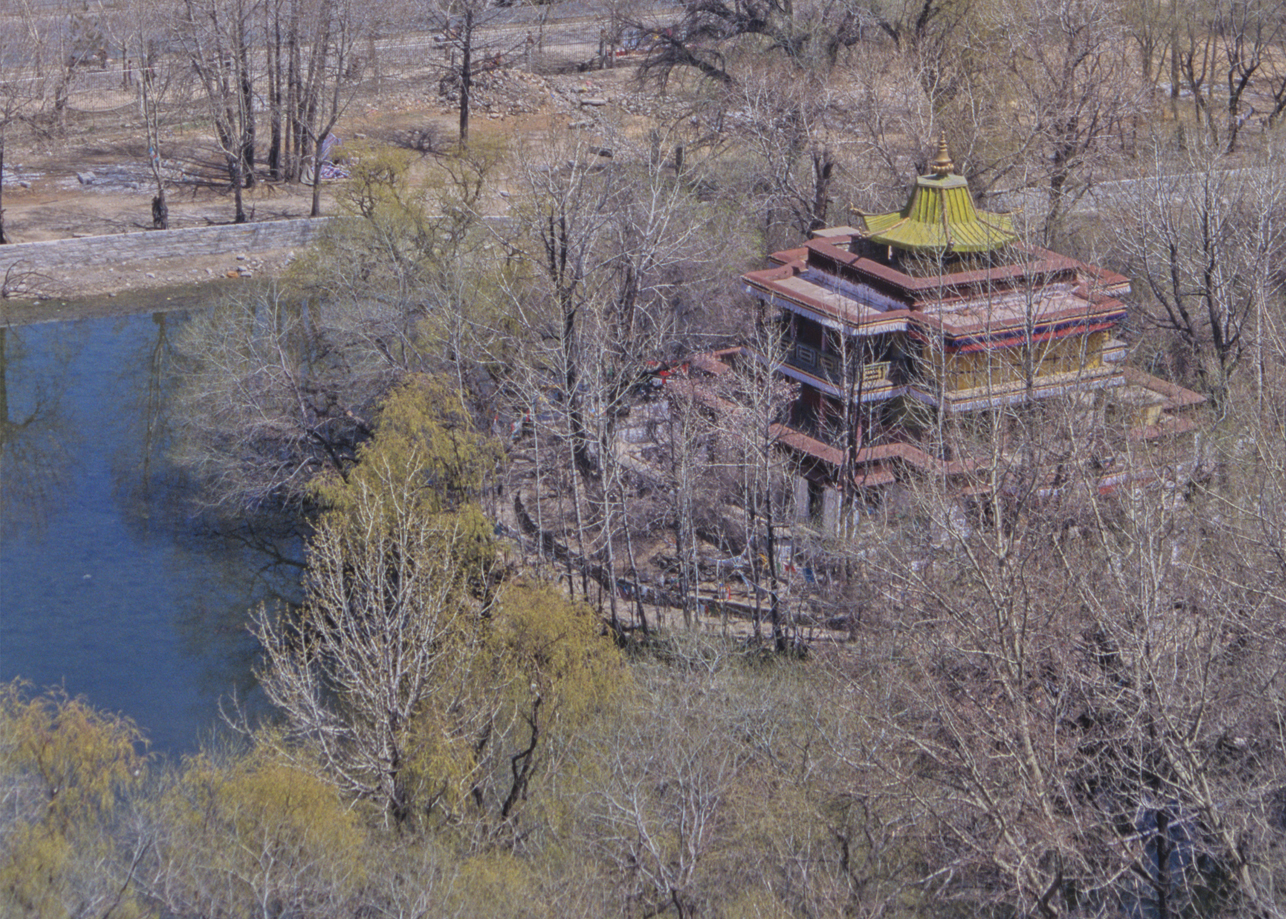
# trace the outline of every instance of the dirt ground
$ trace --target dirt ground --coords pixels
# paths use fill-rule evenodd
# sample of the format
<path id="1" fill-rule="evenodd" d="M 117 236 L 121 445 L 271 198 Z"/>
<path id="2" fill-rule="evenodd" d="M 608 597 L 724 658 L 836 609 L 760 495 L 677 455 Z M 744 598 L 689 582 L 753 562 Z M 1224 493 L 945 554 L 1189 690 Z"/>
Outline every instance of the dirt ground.
<path id="1" fill-rule="evenodd" d="M 131 124 L 107 126 L 100 110 L 86 109 L 72 114 L 66 134 L 58 137 L 17 134 L 7 144 L 3 196 L 5 231 L 11 243 L 148 231 L 154 192 Z M 178 259 L 158 259 L 56 270 L 34 285 L 45 301 L 103 297 L 128 291 L 189 285 L 226 277 L 227 272 L 248 267 L 253 273 L 272 274 L 290 260 L 288 251 L 255 252 L 238 261 L 236 254 Z M 171 228 L 231 223 L 234 215 L 230 188 L 192 180 L 167 188 Z M 311 188 L 299 184 L 261 183 L 245 192 L 246 209 L 255 221 L 307 216 L 311 205 Z M 193 159 L 204 154 L 199 136 L 182 139 Z M 322 206 L 333 207 L 332 192 L 326 188 Z"/>
<path id="2" fill-rule="evenodd" d="M 153 190 L 130 96 L 113 87 L 76 95 L 66 129 L 59 134 L 13 131 L 6 145 L 3 198 L 5 232 L 11 243 L 148 231 Z M 295 254 L 285 249 L 176 259 L 154 259 L 52 272 L 36 286 L 40 303 L 31 315 L 54 319 L 54 310 L 75 309 L 66 301 L 81 301 L 79 308 L 87 313 L 130 309 L 118 296 L 126 292 L 190 287 L 195 284 L 238 284 L 244 275 L 259 278 L 277 275 Z M 484 91 L 471 119 L 473 136 L 537 134 L 586 116 L 578 106 L 579 97 L 622 98 L 631 94 L 632 67 L 589 74 L 542 76 L 517 71 L 494 75 L 490 94 Z M 403 80 L 353 105 L 334 131 L 350 146 L 383 142 L 407 145 L 408 137 L 431 137 L 440 148 L 454 140 L 458 114 L 424 85 Z M 228 184 L 218 181 L 217 154 L 208 138 L 196 130 L 173 139 L 172 156 L 185 163 L 185 177 L 167 188 L 170 228 L 232 223 L 234 201 Z M 262 181 L 244 192 L 245 209 L 253 222 L 308 216 L 312 190 L 308 185 Z M 29 313 L 30 301 L 0 301 L 0 311 L 8 321 Z M 339 180 L 323 187 L 322 214 L 334 214 Z"/>

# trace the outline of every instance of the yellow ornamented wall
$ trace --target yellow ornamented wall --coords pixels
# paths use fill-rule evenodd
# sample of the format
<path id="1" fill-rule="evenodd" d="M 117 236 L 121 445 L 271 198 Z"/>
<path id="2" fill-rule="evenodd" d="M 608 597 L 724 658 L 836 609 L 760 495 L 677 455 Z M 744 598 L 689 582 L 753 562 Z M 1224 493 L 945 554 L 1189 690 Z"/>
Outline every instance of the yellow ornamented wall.
<path id="1" fill-rule="evenodd" d="M 938 381 L 944 390 L 953 392 L 988 387 L 997 388 L 1023 382 L 1029 363 L 1035 377 L 1051 377 L 1063 374 L 1095 371 L 1103 366 L 1102 351 L 1106 333 L 1096 332 L 1085 337 L 1080 336 L 1032 345 L 960 354 L 946 355 L 941 368 L 942 378 Z"/>

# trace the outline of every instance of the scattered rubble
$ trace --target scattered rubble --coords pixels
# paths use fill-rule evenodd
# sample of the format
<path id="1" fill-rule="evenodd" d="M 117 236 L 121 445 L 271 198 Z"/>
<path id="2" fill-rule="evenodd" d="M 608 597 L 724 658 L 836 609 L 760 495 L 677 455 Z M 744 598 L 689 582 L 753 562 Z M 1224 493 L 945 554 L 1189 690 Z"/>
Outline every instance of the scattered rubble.
<path id="1" fill-rule="evenodd" d="M 152 175 L 145 165 L 124 164 L 97 166 L 91 171 L 78 171 L 74 173 L 74 182 L 71 176 L 58 183 L 64 187 L 73 187 L 77 185 L 100 192 L 141 191 L 149 189 L 152 185 Z"/>
<path id="2" fill-rule="evenodd" d="M 471 109 L 476 113 L 501 117 L 537 113 L 549 102 L 553 91 L 550 82 L 541 76 L 519 69 L 497 68 L 476 75 L 471 88 Z M 442 78 L 438 84 L 439 101 L 451 109 L 459 104 L 459 77 L 453 73 Z"/>
<path id="3" fill-rule="evenodd" d="M 26 170 L 20 165 L 10 165 L 6 164 L 0 172 L 0 181 L 5 186 L 27 189 L 31 187 L 33 181 L 41 177 L 41 173 Z"/>

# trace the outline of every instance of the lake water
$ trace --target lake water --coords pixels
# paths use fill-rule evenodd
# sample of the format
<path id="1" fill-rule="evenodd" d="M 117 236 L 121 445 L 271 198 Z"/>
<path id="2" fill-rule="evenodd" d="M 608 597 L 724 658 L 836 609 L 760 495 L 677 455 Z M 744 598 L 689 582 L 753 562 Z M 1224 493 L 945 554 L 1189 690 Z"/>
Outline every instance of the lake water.
<path id="1" fill-rule="evenodd" d="M 265 554 L 246 544 L 245 533 L 218 536 L 194 517 L 186 485 L 168 462 L 168 346 L 185 313 L 159 313 L 0 328 L 0 681 L 20 676 L 41 688 L 59 684 L 101 708 L 129 716 L 143 728 L 155 751 L 175 755 L 194 750 L 218 725 L 219 700 L 253 698 L 251 670 L 256 645 L 247 628 L 249 608 L 298 592 L 297 569 L 268 563 Z"/>

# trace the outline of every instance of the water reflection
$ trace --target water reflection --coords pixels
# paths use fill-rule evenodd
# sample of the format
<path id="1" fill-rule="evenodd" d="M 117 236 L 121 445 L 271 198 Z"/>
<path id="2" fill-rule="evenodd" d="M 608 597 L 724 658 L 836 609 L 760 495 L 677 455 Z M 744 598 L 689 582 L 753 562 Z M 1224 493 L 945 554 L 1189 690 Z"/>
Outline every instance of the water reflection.
<path id="1" fill-rule="evenodd" d="M 235 694 L 254 703 L 251 671 L 256 643 L 246 630 L 248 609 L 261 602 L 295 601 L 299 592 L 299 539 L 258 522 L 198 523 L 185 481 L 168 461 L 171 433 L 168 395 L 174 384 L 169 342 L 186 314 L 164 313 L 0 329 L 4 342 L 1 392 L 4 502 L 0 506 L 0 680 L 20 675 L 42 686 L 61 682 L 103 708 L 124 712 L 142 724 L 158 750 L 173 753 L 195 749 L 199 734 L 216 726 L 219 699 Z"/>
<path id="2" fill-rule="evenodd" d="M 64 401 L 69 378 L 57 368 L 72 366 L 84 338 L 74 330 L 38 345 L 39 352 L 34 361 L 28 340 L 33 336 L 22 328 L 0 328 L 0 529 L 0 539 L 8 538 L 15 527 L 38 531 L 45 526 L 50 511 L 66 501 L 66 483 L 73 477 L 80 453 L 82 431 L 68 424 Z"/>

